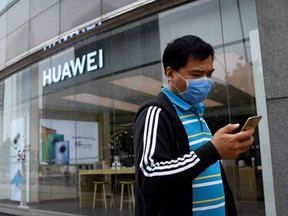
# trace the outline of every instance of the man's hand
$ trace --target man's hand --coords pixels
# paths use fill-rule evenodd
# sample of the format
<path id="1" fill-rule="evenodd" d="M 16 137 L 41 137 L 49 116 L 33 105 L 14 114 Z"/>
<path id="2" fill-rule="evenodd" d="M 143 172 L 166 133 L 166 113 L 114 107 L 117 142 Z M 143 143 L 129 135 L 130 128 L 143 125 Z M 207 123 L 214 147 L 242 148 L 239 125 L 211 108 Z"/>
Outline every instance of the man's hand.
<path id="1" fill-rule="evenodd" d="M 239 124 L 229 124 L 224 127 L 218 130 L 214 135 L 211 140 L 218 152 L 222 160 L 223 159 L 235 159 L 242 153 L 248 150 L 253 143 L 254 141 L 253 133 L 254 135 L 254 129 L 252 129 L 245 131 L 240 132 L 236 134 L 229 134 L 233 131 L 239 127 Z"/>

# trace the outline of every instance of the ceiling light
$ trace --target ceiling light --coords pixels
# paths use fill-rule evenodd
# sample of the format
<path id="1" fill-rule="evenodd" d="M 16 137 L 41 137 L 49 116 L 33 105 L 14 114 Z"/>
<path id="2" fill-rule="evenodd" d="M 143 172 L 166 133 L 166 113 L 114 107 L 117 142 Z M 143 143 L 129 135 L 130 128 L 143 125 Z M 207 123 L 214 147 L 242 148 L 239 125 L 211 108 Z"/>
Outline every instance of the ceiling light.
<path id="1" fill-rule="evenodd" d="M 130 103 L 105 97 L 94 95 L 86 93 L 81 93 L 79 94 L 66 96 L 62 97 L 62 98 L 67 100 L 80 102 L 83 103 L 90 104 L 94 105 L 99 106 L 121 110 L 133 112 L 137 112 L 139 105 Z"/>
<path id="2" fill-rule="evenodd" d="M 145 93 L 156 96 L 156 94 L 157 96 L 160 90 L 161 92 L 161 88 L 163 85 L 163 83 L 159 81 L 149 77 L 142 75 L 136 75 L 138 76 L 134 76 L 116 80 L 110 82 L 114 83 L 113 84 L 121 86 L 127 88 L 137 91 Z"/>

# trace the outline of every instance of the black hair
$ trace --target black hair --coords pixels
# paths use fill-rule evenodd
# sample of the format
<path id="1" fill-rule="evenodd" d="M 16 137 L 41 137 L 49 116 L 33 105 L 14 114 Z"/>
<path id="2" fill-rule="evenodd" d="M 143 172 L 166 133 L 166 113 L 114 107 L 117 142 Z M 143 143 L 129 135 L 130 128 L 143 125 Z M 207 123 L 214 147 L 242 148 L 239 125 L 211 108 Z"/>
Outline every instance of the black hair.
<path id="1" fill-rule="evenodd" d="M 214 59 L 214 50 L 212 46 L 204 41 L 200 38 L 196 36 L 192 35 L 187 35 L 176 39 L 172 42 L 168 44 L 164 51 L 162 59 L 163 62 L 164 72 L 168 66 L 169 68 L 169 66 L 177 71 L 178 70 L 186 65 L 190 57 L 197 60 L 204 60 L 210 56 Z"/>

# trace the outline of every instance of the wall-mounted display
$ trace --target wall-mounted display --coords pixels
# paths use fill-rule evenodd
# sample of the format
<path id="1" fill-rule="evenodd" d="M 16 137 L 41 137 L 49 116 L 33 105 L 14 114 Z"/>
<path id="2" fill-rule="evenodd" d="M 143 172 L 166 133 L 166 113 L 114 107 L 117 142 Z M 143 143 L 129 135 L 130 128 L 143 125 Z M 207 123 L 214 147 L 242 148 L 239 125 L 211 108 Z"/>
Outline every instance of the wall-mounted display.
<path id="1" fill-rule="evenodd" d="M 53 164 L 90 164 L 98 162 L 99 158 L 98 129 L 98 122 L 78 121 L 63 120 L 49 119 L 41 119 L 41 140 L 39 148 L 40 150 L 40 164 L 44 165 Z"/>

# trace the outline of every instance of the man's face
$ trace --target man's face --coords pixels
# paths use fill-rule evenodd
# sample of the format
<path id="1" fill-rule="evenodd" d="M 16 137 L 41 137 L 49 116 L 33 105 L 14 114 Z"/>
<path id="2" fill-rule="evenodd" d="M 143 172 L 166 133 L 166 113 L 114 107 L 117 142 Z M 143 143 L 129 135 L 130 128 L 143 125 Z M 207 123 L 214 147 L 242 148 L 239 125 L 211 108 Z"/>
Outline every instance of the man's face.
<path id="1" fill-rule="evenodd" d="M 169 89 L 178 95 L 180 90 L 180 92 L 184 92 L 186 89 L 186 82 L 185 80 L 191 79 L 195 79 L 205 77 L 211 78 L 212 75 L 214 71 L 213 65 L 213 61 L 212 56 L 211 56 L 206 59 L 202 60 L 203 61 L 192 59 L 194 58 L 189 58 L 185 67 L 180 68 L 177 72 L 172 68 L 168 67 L 166 70 L 166 75 L 169 81 Z M 181 76 L 180 76 L 176 73 L 178 72 Z"/>

